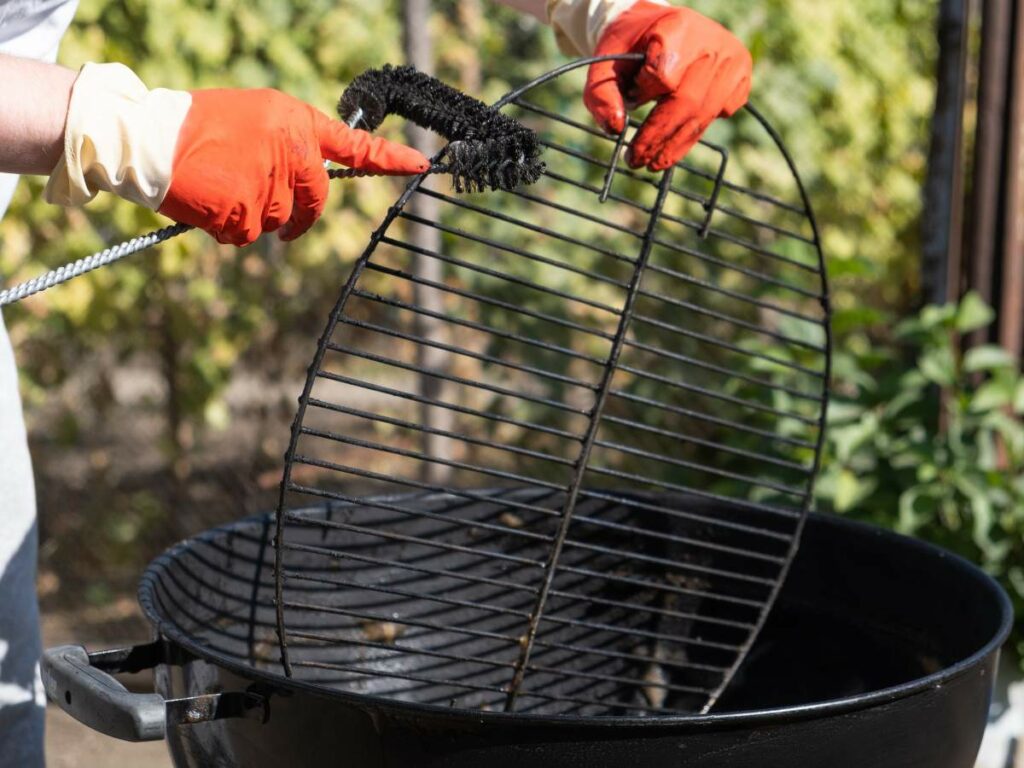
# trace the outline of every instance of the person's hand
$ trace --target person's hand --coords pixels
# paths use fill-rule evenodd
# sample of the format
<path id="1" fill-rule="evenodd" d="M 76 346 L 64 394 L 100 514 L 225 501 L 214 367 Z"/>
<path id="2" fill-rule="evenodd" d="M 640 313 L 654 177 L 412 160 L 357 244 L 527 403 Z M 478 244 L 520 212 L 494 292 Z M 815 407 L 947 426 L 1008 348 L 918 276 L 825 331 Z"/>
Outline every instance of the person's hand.
<path id="1" fill-rule="evenodd" d="M 67 109 L 62 151 L 46 188 L 46 200 L 63 205 L 82 205 L 104 190 L 206 231 L 221 242 L 247 246 L 264 232 L 279 231 L 282 239 L 293 239 L 304 233 L 321 216 L 329 189 L 324 159 L 380 174 L 405 175 L 426 171 L 430 162 L 417 150 L 350 128 L 291 96 L 274 90 L 211 90 L 190 92 L 148 88 L 129 68 L 119 64 L 86 64 L 75 81 Z"/>
<path id="2" fill-rule="evenodd" d="M 624 130 L 626 109 L 652 101 L 657 102 L 631 143 L 627 159 L 632 167 L 663 171 L 684 157 L 718 116 L 731 116 L 748 101 L 751 86 L 752 58 L 743 44 L 723 26 L 690 9 L 640 0 L 612 20 L 602 31 L 593 55 L 643 53 L 645 61 L 606 61 L 590 65 L 584 97 L 585 104 L 601 127 L 612 134 Z"/>
<path id="3" fill-rule="evenodd" d="M 280 230 L 280 238 L 290 241 L 306 232 L 322 213 L 329 189 L 324 159 L 381 174 L 400 175 L 421 173 L 429 167 L 428 159 L 415 149 L 351 128 L 299 100 L 273 89 L 255 90 L 213 90 L 192 92 L 192 103 L 177 140 L 169 188 L 158 211 L 174 220 L 202 228 L 221 242 L 246 246 L 265 232 Z"/>

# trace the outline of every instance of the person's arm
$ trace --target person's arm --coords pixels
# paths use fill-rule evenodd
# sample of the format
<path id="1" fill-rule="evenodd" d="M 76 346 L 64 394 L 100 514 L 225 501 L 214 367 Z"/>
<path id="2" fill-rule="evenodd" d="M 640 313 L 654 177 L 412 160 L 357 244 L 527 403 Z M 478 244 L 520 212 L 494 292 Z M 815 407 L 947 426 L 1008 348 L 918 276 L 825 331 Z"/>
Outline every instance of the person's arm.
<path id="1" fill-rule="evenodd" d="M 48 175 L 57 163 L 63 151 L 64 128 L 72 89 L 77 73 L 61 66 L 0 54 L 0 83 L 4 84 L 0 91 L 0 172 Z"/>
<path id="2" fill-rule="evenodd" d="M 0 171 L 51 174 L 44 196 L 50 202 L 68 206 L 84 204 L 100 192 L 111 192 L 181 222 L 202 228 L 222 242 L 245 246 L 265 232 L 278 231 L 283 239 L 293 239 L 306 231 L 322 213 L 329 190 L 325 159 L 379 174 L 409 175 L 427 170 L 429 162 L 419 151 L 349 127 L 291 96 L 271 89 L 227 89 L 190 92 L 148 88 L 129 68 L 119 64 L 86 64 L 78 74 L 58 67 L 4 57 L 0 62 Z"/>
<path id="3" fill-rule="evenodd" d="M 671 5 L 663 0 L 498 0 L 504 4 L 531 13 L 552 26 L 560 47 L 567 55 L 596 56 L 635 53 L 644 54 L 644 62 L 605 61 L 591 65 L 584 95 L 585 104 L 601 128 L 619 134 L 625 124 L 627 104 L 636 106 L 653 101 L 657 103 L 631 142 L 627 160 L 634 167 L 645 166 L 654 171 L 664 170 L 686 155 L 716 118 L 733 114 L 746 103 L 751 89 L 752 59 L 744 45 L 724 27 L 687 7 Z"/>

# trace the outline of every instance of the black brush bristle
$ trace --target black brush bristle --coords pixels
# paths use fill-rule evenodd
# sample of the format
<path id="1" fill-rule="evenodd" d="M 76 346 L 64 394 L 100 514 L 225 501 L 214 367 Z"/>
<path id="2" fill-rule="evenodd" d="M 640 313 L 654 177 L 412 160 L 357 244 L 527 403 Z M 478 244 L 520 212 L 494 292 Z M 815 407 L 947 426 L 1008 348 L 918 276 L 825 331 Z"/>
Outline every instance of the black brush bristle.
<path id="1" fill-rule="evenodd" d="M 442 169 L 452 175 L 455 191 L 511 190 L 537 181 L 546 167 L 540 159 L 540 144 L 534 132 L 511 117 L 409 66 L 396 67 L 386 65 L 380 69 L 368 70 L 353 80 L 342 95 L 338 105 L 338 113 L 346 122 L 362 109 L 361 124 L 372 130 L 376 129 L 388 114 L 396 114 L 444 137 L 449 143 L 442 155 Z"/>

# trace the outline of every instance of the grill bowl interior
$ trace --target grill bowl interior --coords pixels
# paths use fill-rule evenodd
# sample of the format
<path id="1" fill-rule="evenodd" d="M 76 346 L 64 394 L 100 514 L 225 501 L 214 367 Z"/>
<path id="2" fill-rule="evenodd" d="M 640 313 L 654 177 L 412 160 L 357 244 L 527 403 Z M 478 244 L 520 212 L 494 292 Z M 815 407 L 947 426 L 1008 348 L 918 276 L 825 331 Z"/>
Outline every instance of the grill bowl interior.
<path id="1" fill-rule="evenodd" d="M 298 631 L 305 637 L 291 651 L 300 671 L 293 680 L 344 694 L 360 694 L 419 705 L 450 706 L 454 688 L 436 680 L 458 683 L 460 710 L 487 711 L 502 699 L 498 680 L 508 680 L 498 636 L 509 626 L 522 626 L 516 615 L 529 601 L 529 595 L 512 587 L 528 575 L 514 560 L 488 558 L 486 565 L 495 584 L 464 584 L 457 579 L 463 558 L 480 558 L 481 544 L 514 557 L 530 555 L 518 538 L 514 551 L 484 526 L 500 505 L 458 502 L 435 496 L 417 501 L 479 523 L 473 552 L 437 554 L 401 540 L 445 523 L 427 518 L 384 521 L 376 508 L 373 517 L 398 537 L 389 542 L 361 543 L 346 530 L 298 523 L 303 515 L 342 522 L 365 513 L 356 506 L 311 508 L 294 517 L 287 568 L 295 581 L 290 599 L 300 600 L 304 590 L 337 609 Z M 814 517 L 772 617 L 715 712 L 737 712 L 832 702 L 917 684 L 945 673 L 997 641 L 1008 620 L 1004 597 L 988 578 L 962 561 L 923 544 L 833 518 Z M 162 633 L 202 657 L 246 675 L 289 685 L 279 662 L 273 595 L 273 515 L 210 531 L 171 550 L 149 567 L 139 592 L 142 605 Z M 525 714 L 618 715 L 636 712 L 637 679 L 652 682 L 644 703 L 651 710 L 660 702 L 668 715 L 690 681 L 669 679 L 649 658 L 664 627 L 651 627 L 647 614 L 627 607 L 651 599 L 640 582 L 658 575 L 641 563 L 625 577 L 639 582 L 635 589 L 610 593 L 607 580 L 589 580 L 585 573 L 602 567 L 598 541 L 594 550 L 570 565 L 580 571 L 571 591 L 589 596 L 588 603 L 563 608 L 564 625 L 542 639 Z M 399 580 L 372 561 L 396 556 L 423 569 L 422 579 L 410 578 L 407 567 Z M 322 557 L 304 559 L 301 547 L 345 549 L 351 556 L 324 570 Z M 367 605 L 367 590 L 345 588 L 346 582 L 387 584 L 394 594 Z M 713 664 L 717 638 L 702 636 L 689 661 Z M 643 510 L 621 506 L 589 511 L 625 523 Z M 613 632 L 601 643 L 601 624 L 634 621 L 635 637 Z M 481 621 L 479 609 L 466 614 L 459 601 L 493 604 L 494 617 Z M 417 600 L 416 593 L 425 589 L 450 599 L 448 607 Z M 573 652 L 573 637 L 586 632 L 586 649 L 601 648 L 603 654 Z M 476 636 L 467 641 L 462 619 L 471 614 Z M 465 683 L 479 688 L 472 706 L 466 706 Z M 493 665 L 477 662 L 494 643 Z M 692 510 L 698 502 L 680 497 L 672 502 Z M 562 674 L 545 679 L 545 667 L 557 668 Z M 674 609 L 683 614 L 688 607 L 683 599 Z M 549 708 L 553 697 L 560 701 L 558 712 Z M 565 689 L 567 668 L 574 688 Z"/>

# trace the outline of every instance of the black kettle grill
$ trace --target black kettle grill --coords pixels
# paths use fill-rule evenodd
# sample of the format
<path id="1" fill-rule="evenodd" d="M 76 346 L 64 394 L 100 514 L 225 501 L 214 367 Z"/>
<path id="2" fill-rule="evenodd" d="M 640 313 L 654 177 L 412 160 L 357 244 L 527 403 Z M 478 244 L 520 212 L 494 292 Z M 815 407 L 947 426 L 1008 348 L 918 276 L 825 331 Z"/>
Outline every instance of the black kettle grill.
<path id="1" fill-rule="evenodd" d="M 76 646 L 52 648 L 44 656 L 44 680 L 49 697 L 75 718 L 103 733 L 127 740 L 166 739 L 177 768 L 341 765 L 362 768 L 518 766 L 613 768 L 624 765 L 709 768 L 972 768 L 985 725 L 999 648 L 1011 628 L 1012 610 L 999 585 L 973 566 L 932 546 L 836 518 L 811 515 L 789 577 L 763 632 L 713 714 L 652 717 L 543 716 L 449 709 L 442 685 L 424 684 L 407 700 L 350 692 L 345 676 L 338 672 L 333 690 L 286 676 L 277 657 L 273 567 L 273 516 L 267 515 L 213 530 L 181 544 L 157 559 L 143 576 L 139 599 L 157 634 L 152 644 L 91 654 Z M 155 669 L 156 694 L 127 692 L 111 675 Z M 318 529 L 296 524 L 295 540 L 321 547 L 325 542 Z M 432 663 L 394 671 L 410 677 L 433 675 Z M 456 681 L 467 666 L 442 660 L 446 675 Z M 334 533 L 326 541 L 344 547 L 343 534 Z"/>

